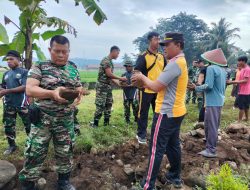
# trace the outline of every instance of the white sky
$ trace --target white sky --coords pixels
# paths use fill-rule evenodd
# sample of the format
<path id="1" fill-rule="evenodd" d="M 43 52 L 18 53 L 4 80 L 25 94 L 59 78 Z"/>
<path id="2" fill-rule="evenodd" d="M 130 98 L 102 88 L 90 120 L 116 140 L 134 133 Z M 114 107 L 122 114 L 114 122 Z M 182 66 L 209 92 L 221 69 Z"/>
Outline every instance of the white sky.
<path id="1" fill-rule="evenodd" d="M 76 57 L 96 59 L 100 59 L 106 55 L 112 45 L 118 45 L 121 49 L 121 54 L 128 53 L 137 53 L 133 40 L 147 32 L 151 26 L 155 26 L 159 18 L 168 18 L 179 13 L 181 11 L 197 15 L 199 19 L 203 19 L 209 26 L 211 22 L 218 22 L 221 17 L 225 17 L 227 21 L 232 23 L 232 27 L 238 27 L 242 30 L 239 33 L 242 39 L 235 39 L 235 44 L 245 50 L 250 49 L 250 0 L 189 0 L 191 1 L 183 0 L 125 0 L 121 1 L 115 0 L 100 0 L 99 5 L 106 14 L 108 18 L 102 25 L 98 26 L 95 24 L 91 17 L 87 16 L 82 6 L 74 7 L 74 0 L 61 0 L 61 4 L 57 4 L 54 0 L 47 0 L 47 3 L 43 3 L 43 7 L 47 10 L 48 16 L 55 16 L 66 20 L 75 27 L 78 32 L 77 38 L 69 34 L 65 34 L 71 40 L 71 58 Z M 0 0 L 0 23 L 4 23 L 4 15 L 8 16 L 9 18 L 18 23 L 19 10 L 17 8 L 14 3 L 6 0 Z M 11 37 L 15 34 L 16 29 L 13 25 L 9 24 L 6 27 Z M 41 39 L 39 43 L 41 45 L 44 52 L 48 56 L 47 48 L 49 41 L 43 42 Z M 45 30 L 39 30 L 36 32 L 42 32 Z"/>

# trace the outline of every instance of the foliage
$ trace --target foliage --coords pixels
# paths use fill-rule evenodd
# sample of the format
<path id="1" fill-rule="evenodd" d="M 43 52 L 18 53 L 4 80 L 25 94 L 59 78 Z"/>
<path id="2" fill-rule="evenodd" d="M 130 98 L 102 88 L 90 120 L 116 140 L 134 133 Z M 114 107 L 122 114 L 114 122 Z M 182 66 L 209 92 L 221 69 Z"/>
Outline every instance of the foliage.
<path id="1" fill-rule="evenodd" d="M 123 61 L 121 62 L 125 63 L 127 61 L 132 61 L 132 58 L 126 53 L 125 53 L 122 58 Z"/>
<path id="2" fill-rule="evenodd" d="M 228 60 L 228 64 L 231 65 L 236 64 L 238 55 L 248 54 L 237 47 L 231 41 L 236 38 L 241 38 L 237 33 L 241 30 L 238 28 L 233 28 L 231 23 L 227 22 L 225 18 L 221 18 L 218 23 L 212 23 L 212 27 L 209 29 L 204 21 L 200 19 L 198 19 L 196 15 L 189 15 L 182 12 L 177 15 L 175 15 L 170 18 L 165 18 L 159 19 L 158 23 L 155 28 L 151 27 L 149 31 L 156 31 L 162 35 L 167 32 L 180 32 L 184 34 L 185 44 L 184 50 L 187 61 L 189 66 L 193 59 L 201 58 L 199 57 L 203 52 L 217 48 L 222 48 L 225 55 Z M 144 51 L 148 45 L 147 36 L 148 32 L 142 36 L 135 39 L 133 43 L 135 44 L 140 52 Z"/>
<path id="3" fill-rule="evenodd" d="M 208 28 L 206 24 L 203 20 L 197 18 L 197 16 L 191 14 L 189 15 L 184 12 L 181 12 L 177 15 L 175 15 L 170 18 L 163 18 L 159 19 L 158 23 L 155 28 L 151 28 L 151 31 L 156 31 L 163 36 L 167 32 L 179 32 L 183 33 L 185 41 L 185 48 L 184 50 L 186 57 L 188 63 L 191 64 L 193 59 L 194 59 L 199 55 L 201 54 L 199 43 L 205 35 L 208 30 Z M 147 47 L 147 33 L 141 37 L 137 38 L 133 43 L 137 46 L 140 51 L 144 51 Z"/>
<path id="4" fill-rule="evenodd" d="M 223 164 L 225 165 L 222 165 L 220 170 L 218 174 L 211 173 L 207 178 L 207 189 L 210 190 L 248 190 L 248 186 L 246 182 L 239 177 L 234 176 L 232 172 L 232 170 L 228 164 Z"/>
<path id="5" fill-rule="evenodd" d="M 233 43 L 231 43 L 232 40 L 236 38 L 240 38 L 240 36 L 236 33 L 240 31 L 240 29 L 238 28 L 231 28 L 232 24 L 228 22 L 227 22 L 225 18 L 221 18 L 218 23 L 211 22 L 212 26 L 212 27 L 209 31 L 208 35 L 208 39 L 203 41 L 203 46 L 204 44 L 205 49 L 209 50 L 217 48 L 222 48 L 222 49 L 224 53 L 227 58 L 231 56 L 232 53 L 237 52 L 238 48 L 235 47 Z"/>
<path id="6" fill-rule="evenodd" d="M 14 2 L 21 12 L 19 16 L 19 23 L 18 25 L 9 18 L 4 16 L 5 24 L 13 23 L 18 29 L 12 41 L 13 42 L 8 42 L 8 37 L 7 33 L 2 24 L 0 26 L 0 42 L 4 43 L 0 45 L 0 56 L 4 55 L 9 49 L 14 49 L 18 51 L 22 54 L 24 53 L 24 57 L 25 67 L 29 69 L 32 63 L 32 49 L 36 52 L 38 59 L 42 60 L 46 58 L 43 53 L 36 43 L 36 41 L 40 39 L 40 37 L 44 40 L 48 39 L 55 35 L 60 35 L 66 32 L 73 34 L 76 38 L 77 33 L 76 29 L 72 26 L 66 21 L 56 17 L 49 17 L 46 12 L 42 7 L 42 3 L 46 2 L 43 0 L 11 0 L 9 1 Z M 74 0 L 76 6 L 82 4 L 88 15 L 94 14 L 93 18 L 95 22 L 99 25 L 107 19 L 105 15 L 100 8 L 96 3 L 95 0 Z M 49 30 L 42 33 L 35 33 L 36 30 L 45 27 L 54 28 L 57 30 Z M 58 3 L 59 3 L 59 0 L 54 0 Z"/>

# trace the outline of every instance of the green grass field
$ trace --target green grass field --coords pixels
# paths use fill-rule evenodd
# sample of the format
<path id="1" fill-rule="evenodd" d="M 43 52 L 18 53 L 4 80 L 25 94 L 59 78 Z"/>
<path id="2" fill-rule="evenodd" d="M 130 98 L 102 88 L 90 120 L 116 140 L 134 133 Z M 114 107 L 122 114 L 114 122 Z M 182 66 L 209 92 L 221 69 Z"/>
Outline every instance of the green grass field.
<path id="1" fill-rule="evenodd" d="M 100 127 L 96 129 L 89 128 L 89 121 L 93 120 L 93 116 L 95 109 L 94 101 L 95 99 L 95 91 L 91 91 L 91 95 L 84 97 L 82 102 L 79 106 L 79 111 L 78 118 L 81 125 L 81 131 L 82 135 L 78 136 L 77 139 L 75 149 L 78 153 L 85 151 L 89 151 L 92 147 L 96 147 L 98 149 L 105 149 L 113 145 L 122 143 L 131 138 L 134 138 L 136 133 L 136 124 L 134 123 L 128 126 L 125 123 L 123 117 L 123 113 L 122 90 L 113 90 L 114 98 L 114 102 L 112 114 L 111 121 L 112 126 L 108 127 L 102 127 L 103 121 L 100 121 Z M 19 149 L 16 153 L 8 157 L 3 156 L 2 153 L 8 145 L 4 136 L 4 130 L 1 123 L 0 140 L 0 159 L 16 160 L 23 159 L 23 153 L 26 137 L 20 118 L 18 118 L 17 121 L 17 139 L 16 139 Z M 227 96 L 224 108 L 222 113 L 221 126 L 223 129 L 231 123 L 237 120 L 238 110 L 233 110 L 232 107 L 234 99 L 229 96 L 231 88 L 227 88 Z M 188 113 L 183 122 L 181 130 L 184 132 L 190 130 L 197 119 L 198 111 L 197 105 L 191 104 L 187 106 L 188 110 Z M 150 130 L 150 126 L 152 119 L 152 111 L 149 118 L 149 125 L 148 130 Z M 0 107 L 0 118 L 2 121 L 2 104 Z M 50 151 L 49 158 L 53 153 L 53 151 Z"/>
<path id="2" fill-rule="evenodd" d="M 98 71 L 85 71 L 81 70 L 79 71 L 80 73 L 80 77 L 82 82 L 96 82 L 97 80 L 98 75 Z M 123 72 L 122 71 L 119 71 L 115 72 L 116 75 L 121 76 Z M 0 79 L 1 81 L 4 72 L 0 71 Z"/>

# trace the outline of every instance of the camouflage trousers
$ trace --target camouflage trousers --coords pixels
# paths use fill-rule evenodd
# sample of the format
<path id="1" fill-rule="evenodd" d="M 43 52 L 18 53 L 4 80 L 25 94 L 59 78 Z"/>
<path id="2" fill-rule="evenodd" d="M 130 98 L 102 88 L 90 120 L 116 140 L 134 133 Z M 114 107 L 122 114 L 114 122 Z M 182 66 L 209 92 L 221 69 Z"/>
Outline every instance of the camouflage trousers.
<path id="1" fill-rule="evenodd" d="M 30 127 L 31 125 L 28 112 L 28 108 L 21 108 L 15 107 L 8 105 L 4 104 L 3 107 L 3 121 L 5 132 L 5 134 L 10 145 L 11 145 L 15 144 L 16 132 L 16 123 L 17 113 L 20 117 L 24 125 L 27 136 L 28 135 L 30 131 Z"/>
<path id="2" fill-rule="evenodd" d="M 195 91 L 187 90 L 186 95 L 186 103 L 190 103 L 189 102 L 191 98 L 191 94 L 192 96 L 192 103 L 195 103 L 196 101 L 197 96 L 196 98 L 196 92 Z"/>
<path id="3" fill-rule="evenodd" d="M 40 176 L 41 171 L 41 167 L 47 155 L 48 150 L 50 141 L 52 139 L 54 147 L 56 164 L 56 169 L 58 173 L 62 174 L 67 173 L 71 171 L 73 166 L 73 147 L 75 140 L 74 125 L 73 114 L 69 116 L 61 117 L 52 117 L 42 112 L 40 121 L 36 125 L 32 124 L 30 134 L 28 139 L 26 143 L 25 152 L 25 160 L 23 168 L 19 174 L 19 181 L 36 181 Z"/>
<path id="4" fill-rule="evenodd" d="M 203 92 L 198 92 L 196 93 L 197 97 L 198 108 L 199 112 L 203 107 L 204 105 L 204 96 Z"/>
<path id="5" fill-rule="evenodd" d="M 124 107 L 124 116 L 126 121 L 129 122 L 130 120 L 130 110 L 132 104 L 132 108 L 135 121 L 137 121 L 138 115 L 139 106 L 138 104 L 138 100 L 134 99 L 125 99 L 123 103 Z"/>
<path id="6" fill-rule="evenodd" d="M 101 83 L 97 83 L 96 88 L 96 100 L 95 98 L 96 110 L 94 115 L 94 119 L 97 120 L 101 119 L 102 113 L 104 113 L 104 118 L 108 119 L 109 118 L 111 117 L 111 110 L 113 102 L 112 90 L 112 86 L 107 84 Z"/>
<path id="7" fill-rule="evenodd" d="M 79 123 L 77 117 L 78 112 L 79 114 L 79 110 L 76 106 L 74 109 L 74 115 L 73 113 L 74 119 L 74 123 L 75 125 L 79 125 Z"/>

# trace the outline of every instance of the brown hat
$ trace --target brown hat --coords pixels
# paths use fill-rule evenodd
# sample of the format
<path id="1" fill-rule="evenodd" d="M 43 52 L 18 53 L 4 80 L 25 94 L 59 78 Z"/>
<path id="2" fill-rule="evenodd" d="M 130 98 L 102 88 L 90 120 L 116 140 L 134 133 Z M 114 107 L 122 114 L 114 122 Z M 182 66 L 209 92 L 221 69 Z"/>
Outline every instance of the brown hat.
<path id="1" fill-rule="evenodd" d="M 208 51 L 202 54 L 201 57 L 206 61 L 212 64 L 224 67 L 228 66 L 227 65 L 227 61 L 225 56 L 221 48 L 217 49 L 216 49 L 209 51 Z"/>

